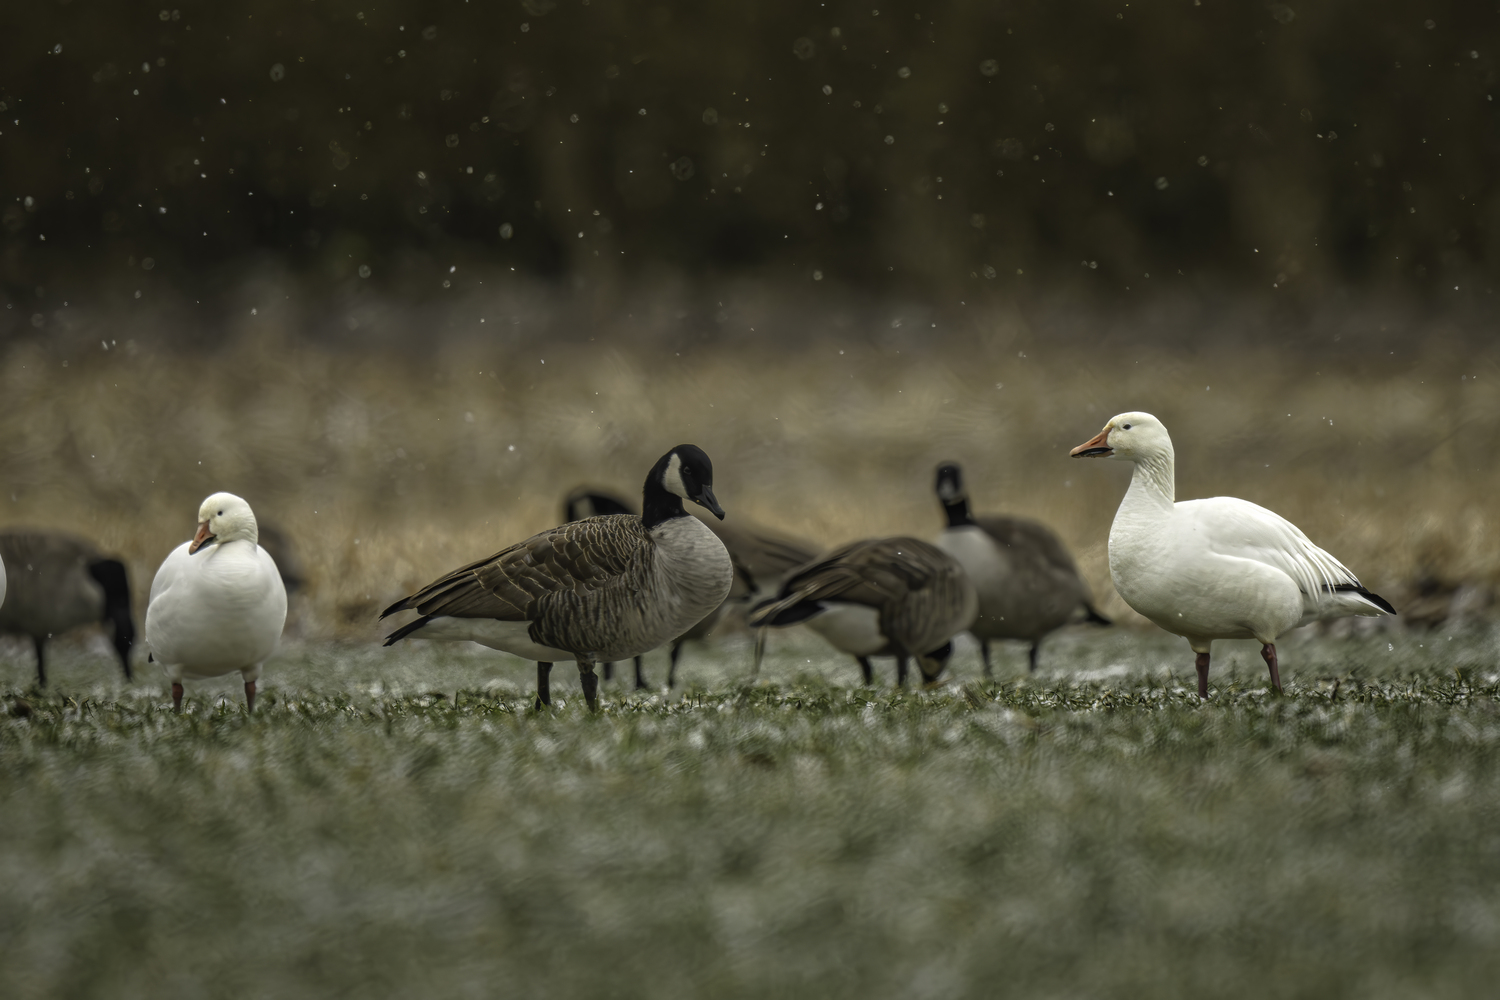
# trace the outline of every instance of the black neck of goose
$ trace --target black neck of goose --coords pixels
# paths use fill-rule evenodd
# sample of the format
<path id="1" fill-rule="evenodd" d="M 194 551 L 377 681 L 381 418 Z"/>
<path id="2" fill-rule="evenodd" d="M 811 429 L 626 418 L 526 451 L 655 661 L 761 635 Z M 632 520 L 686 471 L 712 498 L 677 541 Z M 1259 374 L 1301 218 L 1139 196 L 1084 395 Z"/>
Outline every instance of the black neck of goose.
<path id="1" fill-rule="evenodd" d="M 661 476 L 664 466 L 659 463 L 659 467 L 653 469 L 646 481 L 643 492 L 642 518 L 644 527 L 649 530 L 670 519 L 687 516 L 681 498 L 666 490 L 661 481 Z"/>
<path id="2" fill-rule="evenodd" d="M 974 524 L 969 508 L 967 497 L 960 497 L 954 500 L 942 502 L 948 519 L 948 527 L 956 527 Z"/>

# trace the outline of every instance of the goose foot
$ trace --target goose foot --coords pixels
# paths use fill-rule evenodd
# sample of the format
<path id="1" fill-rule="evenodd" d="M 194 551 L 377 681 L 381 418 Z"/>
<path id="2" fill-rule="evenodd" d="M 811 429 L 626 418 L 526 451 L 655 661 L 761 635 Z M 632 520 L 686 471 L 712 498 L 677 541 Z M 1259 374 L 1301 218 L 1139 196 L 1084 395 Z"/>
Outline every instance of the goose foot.
<path id="1" fill-rule="evenodd" d="M 983 675 L 987 680 L 992 680 L 994 675 L 990 653 L 989 641 L 986 639 L 980 639 L 980 648 L 983 665 Z"/>
<path id="2" fill-rule="evenodd" d="M 593 669 L 593 663 L 581 660 L 578 664 L 581 684 L 587 705 L 591 712 L 597 711 L 597 692 L 599 680 Z"/>
<path id="3" fill-rule="evenodd" d="M 1210 654 L 1205 652 L 1197 654 L 1196 665 L 1198 677 L 1198 692 L 1201 699 L 1205 700 L 1209 699 L 1208 680 L 1210 660 Z"/>
<path id="4" fill-rule="evenodd" d="M 254 708 L 256 693 L 256 681 L 247 681 L 244 685 L 247 707 L 247 714 L 253 712 Z"/>
<path id="5" fill-rule="evenodd" d="M 174 713 L 180 713 L 184 691 L 181 683 L 175 682 L 171 686 L 173 702 L 173 709 Z"/>
<path id="6" fill-rule="evenodd" d="M 868 658 L 863 656 L 856 657 L 862 672 L 863 680 L 863 684 L 868 687 L 873 685 L 874 681 L 873 667 Z"/>
<path id="7" fill-rule="evenodd" d="M 549 677 L 553 664 L 549 662 L 537 662 L 537 693 L 535 708 L 538 712 L 545 706 L 550 706 L 550 692 Z"/>
<path id="8" fill-rule="evenodd" d="M 1261 654 L 1269 669 L 1273 689 L 1278 693 L 1283 693 L 1282 685 L 1279 678 L 1278 659 L 1274 644 L 1268 643 L 1263 645 Z"/>

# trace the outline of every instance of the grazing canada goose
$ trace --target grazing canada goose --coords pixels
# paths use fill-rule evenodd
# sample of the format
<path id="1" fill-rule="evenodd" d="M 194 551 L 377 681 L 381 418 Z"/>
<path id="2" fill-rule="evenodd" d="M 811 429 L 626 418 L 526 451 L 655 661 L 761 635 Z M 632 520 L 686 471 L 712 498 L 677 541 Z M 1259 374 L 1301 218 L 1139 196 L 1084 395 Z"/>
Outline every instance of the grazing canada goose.
<path id="1" fill-rule="evenodd" d="M 258 526 L 248 502 L 230 493 L 215 493 L 200 506 L 197 530 L 192 540 L 177 547 L 165 559 L 153 580 L 145 623 L 146 640 L 154 660 L 162 664 L 171 678 L 174 711 L 180 710 L 184 678 L 215 677 L 237 670 L 243 675 L 247 709 L 253 711 L 257 683 L 263 663 L 275 651 L 286 619 L 287 603 L 285 587 L 272 557 L 258 545 Z"/>
<path id="2" fill-rule="evenodd" d="M 970 631 L 980 642 L 985 677 L 993 676 L 989 645 L 992 639 L 1017 639 L 1029 641 L 1029 670 L 1035 672 L 1040 641 L 1049 633 L 1073 620 L 1082 611 L 1089 622 L 1104 625 L 1112 624 L 1092 606 L 1089 589 L 1064 545 L 1050 529 L 1035 521 L 1013 517 L 973 517 L 959 465 L 945 462 L 936 469 L 936 489 L 949 523 L 935 543 L 963 566 L 978 592 L 978 611 Z"/>
<path id="3" fill-rule="evenodd" d="M 683 644 L 693 640 L 705 641 L 733 607 L 746 605 L 767 596 L 789 571 L 812 560 L 817 550 L 810 544 L 787 538 L 757 526 L 740 522 L 734 524 L 700 518 L 719 538 L 728 552 L 734 569 L 734 580 L 728 597 L 716 610 L 671 643 L 669 657 L 668 689 L 675 686 L 675 675 Z M 632 513 L 627 502 L 606 491 L 590 488 L 580 488 L 569 495 L 564 505 L 569 520 L 579 519 L 591 511 L 595 514 Z M 635 657 L 637 689 L 646 687 L 642 674 L 642 657 Z M 611 675 L 606 664 L 606 680 Z"/>
<path id="4" fill-rule="evenodd" d="M 723 546 L 701 521 L 686 514 L 681 501 L 692 500 L 723 518 L 712 489 L 712 463 L 696 445 L 679 445 L 661 457 L 648 474 L 643 489 L 643 515 L 596 516 L 550 529 L 478 562 L 459 568 L 389 607 L 380 617 L 415 608 L 422 616 L 390 634 L 385 646 L 412 635 L 425 638 L 473 641 L 538 662 L 538 703 L 550 705 L 549 674 L 553 661 L 575 659 L 589 709 L 598 707 L 595 663 L 630 659 L 682 634 L 722 603 L 730 588 L 734 569 Z"/>
<path id="5" fill-rule="evenodd" d="M 38 686 L 46 687 L 45 646 L 49 638 L 83 625 L 104 622 L 113 625 L 113 643 L 128 681 L 133 676 L 129 656 L 135 637 L 127 572 L 122 562 L 105 556 L 89 541 L 63 532 L 14 529 L 0 532 L 0 555 L 9 566 L 11 578 L 8 595 L 0 603 L 0 632 L 31 636 L 36 649 Z"/>
<path id="6" fill-rule="evenodd" d="M 759 604 L 750 615 L 750 624 L 757 627 L 823 623 L 820 633 L 838 648 L 857 657 L 866 685 L 874 681 L 869 656 L 890 655 L 897 657 L 897 682 L 904 685 L 910 658 L 915 656 L 926 683 L 935 682 L 951 653 L 951 638 L 971 625 L 978 606 L 974 587 L 957 561 L 933 545 L 910 537 L 893 537 L 853 542 L 790 574 L 775 597 Z"/>
<path id="7" fill-rule="evenodd" d="M 1135 463 L 1131 483 L 1114 519 L 1109 536 L 1109 563 L 1116 590 L 1131 607 L 1166 631 L 1186 637 L 1196 655 L 1199 697 L 1207 699 L 1211 644 L 1216 639 L 1254 639 L 1260 642 L 1274 689 L 1281 690 L 1275 640 L 1288 631 L 1315 621 L 1351 616 L 1375 617 L 1397 613 L 1387 601 L 1365 589 L 1351 571 L 1332 555 L 1314 545 L 1300 529 L 1272 511 L 1242 499 L 1221 497 L 1175 502 L 1175 451 L 1165 426 L 1149 413 L 1125 412 L 1111 419 L 1097 436 L 1071 450 L 1072 457 L 1113 457 Z"/>

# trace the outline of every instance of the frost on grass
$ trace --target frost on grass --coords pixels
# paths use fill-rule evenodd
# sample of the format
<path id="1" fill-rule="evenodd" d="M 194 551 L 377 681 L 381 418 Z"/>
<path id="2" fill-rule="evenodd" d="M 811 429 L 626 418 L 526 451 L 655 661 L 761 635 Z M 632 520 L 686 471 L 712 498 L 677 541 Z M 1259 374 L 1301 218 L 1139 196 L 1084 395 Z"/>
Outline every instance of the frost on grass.
<path id="1" fill-rule="evenodd" d="M 31 714 L 1 716 L 0 931 L 8 981 L 18 994 L 324 995 L 337 987 L 384 994 L 484 992 L 499 981 L 521 994 L 894 996 L 983 992 L 996 981 L 1035 991 L 1107 996 L 1372 992 L 1399 981 L 1426 995 L 1468 994 L 1495 975 L 1500 879 L 1500 717 L 1492 635 L 1469 635 L 1429 656 L 1430 641 L 1302 641 L 1287 698 L 1270 697 L 1248 654 L 1226 650 L 1215 703 L 1199 705 L 1185 669 L 1169 669 L 1176 646 L 1127 635 L 1067 641 L 1040 675 L 1009 672 L 987 685 L 961 649 L 953 684 L 934 692 L 853 686 L 856 667 L 793 641 L 772 653 L 761 684 L 748 684 L 743 648 L 697 649 L 685 692 L 636 694 L 616 678 L 597 717 L 586 712 L 561 664 L 553 686 L 568 706 L 535 713 L 524 664 L 432 644 L 394 654 L 355 647 L 292 647 L 270 670 L 262 710 L 247 718 L 229 685 L 190 688 L 188 713 L 172 716 L 157 677 L 127 688 L 81 654 L 59 656 L 55 692 L 29 691 L 29 660 L 6 650 L 0 669 L 6 706 L 24 696 Z"/>

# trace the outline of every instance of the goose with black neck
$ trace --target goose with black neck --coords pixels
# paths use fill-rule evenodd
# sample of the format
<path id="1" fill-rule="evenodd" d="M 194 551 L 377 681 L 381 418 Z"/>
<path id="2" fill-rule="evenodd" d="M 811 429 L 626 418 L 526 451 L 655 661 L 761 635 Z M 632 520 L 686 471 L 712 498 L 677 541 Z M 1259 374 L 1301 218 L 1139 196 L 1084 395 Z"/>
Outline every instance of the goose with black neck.
<path id="1" fill-rule="evenodd" d="M 714 494 L 712 462 L 702 449 L 686 443 L 670 450 L 653 465 L 644 482 L 642 513 L 593 516 L 547 530 L 483 559 L 454 570 L 386 609 L 380 617 L 415 609 L 421 616 L 393 632 L 384 643 L 388 646 L 406 637 L 472 641 L 537 662 L 537 706 L 550 705 L 549 674 L 554 661 L 575 660 L 589 709 L 597 709 L 597 663 L 630 659 L 682 634 L 720 605 L 729 592 L 734 572 L 728 553 L 713 532 L 684 509 L 684 499 L 699 504 L 721 519 L 725 516 Z"/>

